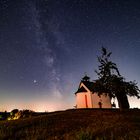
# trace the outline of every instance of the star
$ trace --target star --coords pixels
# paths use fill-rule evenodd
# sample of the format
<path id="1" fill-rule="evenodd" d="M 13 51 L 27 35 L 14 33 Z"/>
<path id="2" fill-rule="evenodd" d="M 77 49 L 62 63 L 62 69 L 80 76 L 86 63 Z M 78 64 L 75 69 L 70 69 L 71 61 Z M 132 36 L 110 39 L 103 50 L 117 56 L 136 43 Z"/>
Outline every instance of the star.
<path id="1" fill-rule="evenodd" d="M 37 80 L 33 80 L 33 83 L 37 83 Z"/>

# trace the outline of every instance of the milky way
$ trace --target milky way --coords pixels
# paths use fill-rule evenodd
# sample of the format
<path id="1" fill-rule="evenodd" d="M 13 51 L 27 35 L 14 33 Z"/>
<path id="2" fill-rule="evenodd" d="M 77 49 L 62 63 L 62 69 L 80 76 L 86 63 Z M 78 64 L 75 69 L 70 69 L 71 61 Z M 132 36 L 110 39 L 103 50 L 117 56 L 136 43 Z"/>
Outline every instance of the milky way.
<path id="1" fill-rule="evenodd" d="M 101 46 L 103 45 L 113 52 L 112 59 L 117 63 L 121 73 L 129 80 L 135 80 L 140 84 L 139 58 L 140 60 L 140 8 L 139 10 L 140 3 L 136 0 L 135 2 L 131 0 L 125 1 L 117 0 L 119 1 L 111 0 L 113 1 L 99 0 L 90 1 L 84 0 L 29 0 L 31 1 L 24 0 L 0 0 L 0 85 L 2 109 L 11 109 L 12 107 L 23 108 L 31 108 L 36 109 L 36 106 L 41 106 L 37 109 L 44 108 L 41 110 L 54 110 L 60 108 L 71 108 L 75 105 L 74 94 L 85 71 L 92 79 L 96 79 L 97 77 L 94 71 L 98 67 L 97 59 L 97 55 L 99 55 Z M 132 105 L 138 107 L 133 103 L 137 100 L 131 99 Z"/>

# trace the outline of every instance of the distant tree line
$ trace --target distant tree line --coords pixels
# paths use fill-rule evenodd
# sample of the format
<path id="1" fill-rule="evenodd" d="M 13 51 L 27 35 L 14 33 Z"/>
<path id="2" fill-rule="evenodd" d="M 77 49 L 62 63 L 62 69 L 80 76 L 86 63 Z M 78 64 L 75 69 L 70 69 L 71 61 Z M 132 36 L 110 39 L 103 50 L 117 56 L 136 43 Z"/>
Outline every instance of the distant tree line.
<path id="1" fill-rule="evenodd" d="M 35 115 L 36 113 L 34 111 L 26 109 L 24 110 L 13 109 L 11 112 L 6 112 L 8 111 L 2 112 L 0 114 L 0 120 L 14 120 L 22 118 L 27 118 Z"/>

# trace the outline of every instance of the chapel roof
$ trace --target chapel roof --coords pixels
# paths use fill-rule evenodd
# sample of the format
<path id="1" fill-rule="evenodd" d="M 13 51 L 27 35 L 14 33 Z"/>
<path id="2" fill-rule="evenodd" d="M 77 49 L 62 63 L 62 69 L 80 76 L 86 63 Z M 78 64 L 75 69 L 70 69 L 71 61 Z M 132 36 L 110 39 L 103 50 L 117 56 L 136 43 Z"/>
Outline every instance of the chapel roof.
<path id="1" fill-rule="evenodd" d="M 90 91 L 94 91 L 93 90 L 94 83 L 89 81 L 82 81 L 82 82 Z"/>
<path id="2" fill-rule="evenodd" d="M 93 89 L 94 83 L 90 81 L 90 77 L 89 77 L 86 75 L 82 78 L 81 83 L 83 83 L 90 91 L 94 91 L 94 87 Z M 87 90 L 82 86 L 81 88 L 79 85 L 79 87 L 75 94 L 78 93 L 82 92 L 86 92 Z"/>
<path id="3" fill-rule="evenodd" d="M 79 88 L 75 94 L 78 93 L 82 92 L 86 92 L 86 89 L 84 87 L 80 87 L 82 88 Z"/>

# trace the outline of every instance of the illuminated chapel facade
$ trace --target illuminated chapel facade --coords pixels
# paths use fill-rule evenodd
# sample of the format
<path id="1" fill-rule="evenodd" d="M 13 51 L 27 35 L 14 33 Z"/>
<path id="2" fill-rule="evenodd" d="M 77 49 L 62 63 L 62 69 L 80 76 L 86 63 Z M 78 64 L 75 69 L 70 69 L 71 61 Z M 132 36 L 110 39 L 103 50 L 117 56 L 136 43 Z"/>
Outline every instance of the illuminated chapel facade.
<path id="1" fill-rule="evenodd" d="M 79 87 L 76 93 L 75 92 L 76 100 L 76 108 L 112 108 L 111 99 L 108 94 L 103 93 L 100 95 L 96 92 L 94 90 L 94 82 L 91 82 L 89 77 L 88 76 L 84 76 L 86 77 L 83 77 L 79 85 Z"/>

